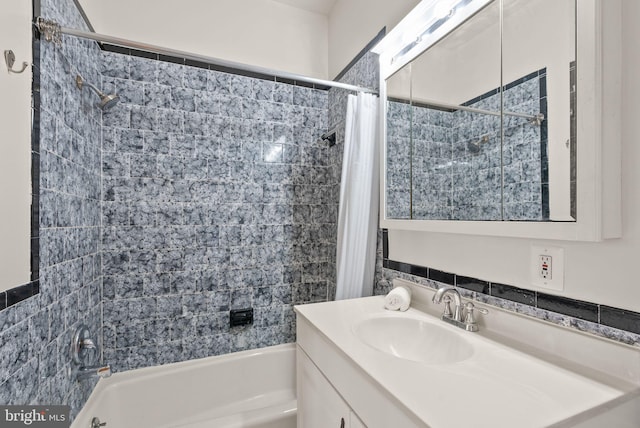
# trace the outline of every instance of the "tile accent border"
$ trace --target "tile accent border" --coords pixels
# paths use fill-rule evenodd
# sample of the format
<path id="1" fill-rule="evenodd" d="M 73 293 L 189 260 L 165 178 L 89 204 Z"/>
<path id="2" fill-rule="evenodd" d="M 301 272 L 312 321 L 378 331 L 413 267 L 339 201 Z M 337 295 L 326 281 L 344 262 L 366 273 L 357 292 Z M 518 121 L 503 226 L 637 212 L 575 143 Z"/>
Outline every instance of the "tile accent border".
<path id="1" fill-rule="evenodd" d="M 388 252 L 383 249 L 383 278 L 388 280 L 399 277 L 433 288 L 439 288 L 442 284 L 456 286 L 463 296 L 487 304 L 511 311 L 627 344 L 640 347 L 640 313 L 565 297 L 552 295 L 537 291 L 528 290 L 510 285 L 491 282 L 425 267 L 388 259 Z M 387 240 L 387 232 L 383 229 L 383 243 Z"/>
<path id="2" fill-rule="evenodd" d="M 188 66 L 253 78 L 275 82 L 283 83 L 301 87 L 323 90 L 330 90 L 328 86 L 293 80 L 272 75 L 248 71 L 236 68 L 223 66 L 201 61 L 197 61 L 179 57 L 155 53 L 150 51 L 128 48 L 106 43 L 97 43 L 103 51 L 111 52 L 126 55 Z"/>

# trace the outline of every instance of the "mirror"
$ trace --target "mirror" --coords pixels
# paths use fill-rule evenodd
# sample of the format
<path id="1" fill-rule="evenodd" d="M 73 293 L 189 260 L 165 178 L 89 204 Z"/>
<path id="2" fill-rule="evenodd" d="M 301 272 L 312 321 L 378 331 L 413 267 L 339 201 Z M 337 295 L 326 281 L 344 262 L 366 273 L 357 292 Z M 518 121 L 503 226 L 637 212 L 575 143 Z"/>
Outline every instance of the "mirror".
<path id="1" fill-rule="evenodd" d="M 575 107 L 576 9 L 575 0 L 504 0 L 490 2 L 386 79 L 386 162 L 385 213 L 387 219 L 489 221 L 576 221 L 576 168 Z M 460 2 L 450 10 L 449 18 L 453 17 L 456 7 L 464 8 L 467 2 Z"/>

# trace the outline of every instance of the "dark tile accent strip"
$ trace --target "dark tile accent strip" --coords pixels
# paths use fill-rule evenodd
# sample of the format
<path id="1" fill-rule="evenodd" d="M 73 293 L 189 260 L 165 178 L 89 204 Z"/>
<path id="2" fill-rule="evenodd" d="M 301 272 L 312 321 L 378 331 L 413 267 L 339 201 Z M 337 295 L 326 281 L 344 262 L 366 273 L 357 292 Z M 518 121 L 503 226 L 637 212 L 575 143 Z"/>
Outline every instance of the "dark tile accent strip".
<path id="1" fill-rule="evenodd" d="M 546 73 L 546 68 L 543 68 L 513 81 L 502 86 L 502 90 L 505 91 L 521 84 L 527 81 Z M 470 106 L 482 100 L 490 97 L 499 93 L 500 91 L 500 86 L 498 88 L 488 91 L 472 99 L 461 104 L 463 106 Z"/>
<path id="2" fill-rule="evenodd" d="M 526 290 L 503 284 L 491 283 L 490 290 L 490 296 L 496 297 L 532 306 L 535 306 L 536 300 L 535 291 Z"/>
<path id="3" fill-rule="evenodd" d="M 460 276 L 456 275 L 456 286 L 473 291 L 489 295 L 490 291 L 490 287 L 489 282 L 470 277 Z"/>
<path id="4" fill-rule="evenodd" d="M 451 285 L 455 285 L 461 288 L 545 310 L 633 333 L 640 334 L 640 313 L 559 296 L 551 295 L 504 284 L 493 283 L 475 278 L 458 275 L 429 268 L 391 260 L 383 258 L 383 267 L 416 276 L 422 277 L 426 269 L 428 279 Z"/>
<path id="5" fill-rule="evenodd" d="M 222 66 L 205 62 L 167 55 L 155 53 L 154 52 L 128 48 L 106 43 L 99 43 L 100 47 L 105 51 L 149 59 L 160 61 L 173 63 L 215 71 L 216 71 L 269 81 L 275 81 L 296 86 L 311 88 L 321 90 L 329 90 L 330 86 L 321 85 L 282 78 L 272 75 L 242 70 L 237 68 Z"/>
<path id="6" fill-rule="evenodd" d="M 428 279 L 440 282 L 451 285 L 455 285 L 455 274 L 429 268 L 428 271 Z"/>
<path id="7" fill-rule="evenodd" d="M 600 306 L 600 323 L 607 326 L 640 334 L 640 313 L 633 312 L 606 306 Z"/>
<path id="8" fill-rule="evenodd" d="M 6 307 L 9 307 L 22 301 L 28 298 L 33 296 L 35 291 L 39 291 L 39 283 L 35 282 L 31 282 L 22 286 L 16 287 L 12 289 L 6 291 Z"/>
<path id="9" fill-rule="evenodd" d="M 338 81 L 366 54 L 386 35 L 386 25 L 378 33 L 350 62 L 333 80 Z"/>
<path id="10" fill-rule="evenodd" d="M 595 304 L 558 296 L 549 295 L 542 293 L 537 293 L 537 307 L 543 309 L 567 315 L 596 323 L 598 322 L 598 306 Z"/>
<path id="11" fill-rule="evenodd" d="M 540 107 L 539 112 L 544 115 L 544 119 L 540 125 L 540 132 L 541 136 L 540 141 L 540 147 L 541 159 L 540 163 L 541 167 L 541 179 L 542 187 L 541 191 L 542 205 L 542 220 L 550 220 L 550 211 L 548 185 L 549 180 L 548 157 L 548 138 L 548 119 L 546 80 L 546 67 L 540 71 L 539 82 Z"/>
<path id="12" fill-rule="evenodd" d="M 390 269 L 398 271 L 401 271 L 400 267 L 400 263 L 392 260 L 387 260 L 387 267 Z"/>
<path id="13" fill-rule="evenodd" d="M 420 266 L 414 265 L 409 265 L 411 266 L 410 271 L 409 273 L 413 275 L 425 278 L 428 278 L 428 268 Z"/>
<path id="14" fill-rule="evenodd" d="M 388 259 L 389 255 L 388 242 L 388 230 L 383 228 L 382 233 L 382 237 L 383 255 L 383 259 Z"/>
<path id="15" fill-rule="evenodd" d="M 0 311 L 6 308 L 7 306 L 6 292 L 0 292 Z"/>
<path id="16" fill-rule="evenodd" d="M 31 206 L 30 211 L 31 219 L 30 264 L 31 272 L 30 279 L 32 282 L 39 281 L 40 267 L 40 243 L 39 239 L 40 221 L 40 213 L 39 209 L 40 195 L 40 108 L 41 104 L 40 81 L 40 57 L 41 57 L 39 37 L 32 37 L 32 62 L 33 66 L 32 79 L 32 105 L 31 142 Z M 34 21 L 41 13 L 41 4 L 40 0 L 33 0 L 33 4 Z M 76 0 L 74 0 L 81 14 L 85 18 L 84 12 Z M 36 295 L 39 291 L 39 285 L 35 293 Z M 87 19 L 87 25 L 92 28 Z"/>
<path id="17" fill-rule="evenodd" d="M 402 272 L 410 274 L 412 273 L 413 265 L 407 263 L 399 262 L 398 263 L 398 267 L 400 272 Z"/>
<path id="18" fill-rule="evenodd" d="M 102 50 L 105 51 L 122 54 L 126 55 L 130 55 L 130 49 L 125 47 L 110 44 L 106 43 L 101 43 L 99 44 Z M 183 64 L 184 62 L 184 58 L 181 63 Z"/>

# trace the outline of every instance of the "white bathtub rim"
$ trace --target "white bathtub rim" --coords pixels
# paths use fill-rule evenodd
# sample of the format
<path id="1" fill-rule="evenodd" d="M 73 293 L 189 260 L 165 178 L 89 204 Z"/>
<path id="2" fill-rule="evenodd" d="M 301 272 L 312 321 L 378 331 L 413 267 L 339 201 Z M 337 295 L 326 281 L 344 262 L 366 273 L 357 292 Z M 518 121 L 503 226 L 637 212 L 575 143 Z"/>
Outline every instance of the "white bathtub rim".
<path id="1" fill-rule="evenodd" d="M 72 422 L 71 428 L 82 428 L 81 421 L 90 419 L 100 404 L 99 401 L 107 391 L 151 378 L 163 376 L 169 374 L 178 374 L 182 372 L 230 362 L 237 362 L 264 354 L 274 354 L 286 352 L 295 352 L 295 343 L 283 344 L 208 357 L 130 370 L 114 373 L 111 377 L 99 380 L 90 395 L 87 401 Z"/>

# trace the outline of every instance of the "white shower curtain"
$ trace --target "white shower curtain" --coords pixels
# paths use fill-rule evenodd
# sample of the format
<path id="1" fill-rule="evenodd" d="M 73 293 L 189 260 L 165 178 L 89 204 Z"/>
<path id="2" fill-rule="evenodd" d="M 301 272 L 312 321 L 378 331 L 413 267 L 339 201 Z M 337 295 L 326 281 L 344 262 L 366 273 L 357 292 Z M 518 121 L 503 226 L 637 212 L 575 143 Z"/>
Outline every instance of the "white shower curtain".
<path id="1" fill-rule="evenodd" d="M 341 179 L 340 200 L 337 233 L 337 279 L 336 300 L 370 296 L 373 290 L 376 256 L 376 245 L 378 222 L 379 180 L 377 122 L 378 99 L 375 95 L 359 93 L 357 97 L 349 94 L 346 120 L 344 154 Z"/>

